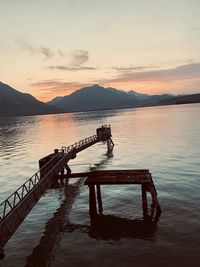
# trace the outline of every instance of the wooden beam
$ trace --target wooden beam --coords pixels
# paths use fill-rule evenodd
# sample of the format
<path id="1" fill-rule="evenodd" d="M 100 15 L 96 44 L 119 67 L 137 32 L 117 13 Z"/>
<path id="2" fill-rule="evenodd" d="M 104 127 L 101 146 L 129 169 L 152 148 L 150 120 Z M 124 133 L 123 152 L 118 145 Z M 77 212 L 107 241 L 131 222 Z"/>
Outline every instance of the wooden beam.
<path id="1" fill-rule="evenodd" d="M 101 190 L 100 185 L 96 185 L 97 190 L 97 194 L 98 206 L 98 210 L 100 214 L 103 212 L 102 200 L 101 195 Z"/>
<path id="2" fill-rule="evenodd" d="M 90 217 L 92 218 L 96 216 L 97 215 L 96 200 L 95 187 L 94 185 L 90 185 L 89 188 L 89 209 Z"/>
<path id="3" fill-rule="evenodd" d="M 144 216 L 146 216 L 148 211 L 147 208 L 147 194 L 146 187 L 143 183 L 141 186 L 142 194 L 142 200 L 143 212 Z"/>

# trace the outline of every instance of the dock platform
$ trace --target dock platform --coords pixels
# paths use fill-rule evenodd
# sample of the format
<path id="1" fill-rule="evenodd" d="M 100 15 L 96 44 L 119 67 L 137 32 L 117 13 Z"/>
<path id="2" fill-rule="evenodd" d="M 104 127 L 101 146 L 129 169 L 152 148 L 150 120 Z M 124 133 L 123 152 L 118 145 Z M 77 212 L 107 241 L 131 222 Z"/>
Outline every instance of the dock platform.
<path id="1" fill-rule="evenodd" d="M 152 176 L 148 169 L 133 169 L 129 170 L 105 170 L 95 171 L 83 173 L 72 173 L 67 177 L 71 178 L 86 177 L 84 184 L 89 186 L 89 205 L 90 217 L 94 219 L 96 215 L 103 213 L 103 207 L 101 195 L 101 185 L 113 185 L 132 184 L 136 184 L 141 185 L 143 211 L 144 217 L 148 215 L 147 193 L 150 193 L 152 200 L 151 208 L 155 211 L 155 218 L 159 218 L 161 213 L 161 209 L 158 201 L 156 189 L 153 181 Z M 97 211 L 97 207 L 96 203 L 98 203 L 98 213 Z"/>
<path id="2" fill-rule="evenodd" d="M 84 183 L 89 187 L 89 212 L 91 220 L 93 220 L 103 213 L 103 205 L 101 195 L 101 185 L 108 185 L 137 184 L 141 185 L 143 213 L 144 217 L 148 216 L 147 193 L 150 193 L 152 198 L 152 210 L 156 211 L 155 218 L 159 217 L 161 213 L 161 209 L 157 198 L 157 194 L 151 174 L 148 169 L 120 170 L 103 170 L 80 173 L 72 173 L 70 168 L 68 162 L 76 157 L 78 153 L 100 142 L 107 143 L 107 155 L 111 154 L 114 147 L 112 139 L 111 129 L 110 125 L 103 125 L 96 129 L 96 134 L 82 140 L 66 147 L 65 146 L 60 149 L 54 149 L 54 152 L 44 157 L 39 160 L 39 170 L 26 181 L 0 204 L 0 259 L 4 257 L 3 247 L 12 236 L 20 225 L 40 199 L 45 193 L 47 189 L 52 187 L 56 183 L 62 184 L 64 179 L 66 179 L 65 184 L 67 187 L 67 182 L 69 178 L 76 178 L 80 177 L 85 179 Z"/>

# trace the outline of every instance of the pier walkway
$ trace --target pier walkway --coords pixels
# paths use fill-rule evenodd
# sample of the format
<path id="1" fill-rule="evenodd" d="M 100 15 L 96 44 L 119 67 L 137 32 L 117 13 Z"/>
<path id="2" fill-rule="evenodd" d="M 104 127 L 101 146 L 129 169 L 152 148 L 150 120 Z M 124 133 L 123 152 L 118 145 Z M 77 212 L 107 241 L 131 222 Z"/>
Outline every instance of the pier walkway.
<path id="1" fill-rule="evenodd" d="M 0 205 L 0 254 L 2 254 L 3 248 L 8 240 L 9 240 L 20 225 L 26 217 L 46 191 L 55 181 L 56 177 L 61 177 L 61 179 L 66 171 L 68 176 L 71 172 L 71 171 L 68 165 L 68 162 L 76 157 L 76 154 L 95 144 L 99 142 L 107 142 L 108 151 L 111 151 L 114 145 L 114 144 L 111 138 L 111 130 L 110 125 L 104 125 L 96 130 L 96 134 L 67 147 L 63 147 L 59 150 L 55 149 L 53 153 L 39 160 L 39 171 L 37 172 L 4 201 Z"/>
<path id="2" fill-rule="evenodd" d="M 155 210 L 155 214 L 154 219 L 158 219 L 161 213 L 161 209 L 157 197 L 157 192 L 153 181 L 152 176 L 148 169 L 131 169 L 127 170 L 104 170 L 96 171 L 81 173 L 72 173 L 65 177 L 73 178 L 86 177 L 85 184 L 89 186 L 89 203 L 90 217 L 94 219 L 96 215 L 98 215 L 97 211 L 97 207 L 96 203 L 98 203 L 98 211 L 100 215 L 103 211 L 103 207 L 101 195 L 101 185 L 113 185 L 134 184 L 141 185 L 143 213 L 144 217 L 148 216 L 147 193 L 150 193 L 152 200 L 151 206 L 153 214 Z"/>
<path id="3" fill-rule="evenodd" d="M 71 173 L 68 163 L 70 160 L 75 158 L 78 153 L 97 143 L 102 141 L 107 143 L 108 152 L 112 152 L 114 145 L 112 138 L 110 125 L 104 125 L 96 130 L 96 134 L 80 141 L 70 146 L 59 149 L 55 149 L 54 152 L 39 160 L 39 170 L 3 202 L 0 205 L 0 258 L 3 258 L 3 248 L 7 242 L 12 236 L 23 221 L 46 191 L 49 188 L 56 182 L 60 180 L 72 178 L 85 178 L 85 183 L 89 188 L 89 212 L 91 220 L 94 223 L 98 218 L 102 218 L 103 204 L 101 194 L 101 185 L 109 185 L 136 184 L 141 185 L 143 213 L 145 219 L 149 217 L 148 212 L 147 193 L 150 193 L 152 200 L 151 208 L 152 212 L 151 217 L 155 219 L 160 218 L 161 210 L 157 197 L 157 193 L 153 181 L 151 174 L 148 169 L 120 170 L 107 170 L 93 171 L 81 173 Z M 156 212 L 154 217 L 154 211 Z"/>

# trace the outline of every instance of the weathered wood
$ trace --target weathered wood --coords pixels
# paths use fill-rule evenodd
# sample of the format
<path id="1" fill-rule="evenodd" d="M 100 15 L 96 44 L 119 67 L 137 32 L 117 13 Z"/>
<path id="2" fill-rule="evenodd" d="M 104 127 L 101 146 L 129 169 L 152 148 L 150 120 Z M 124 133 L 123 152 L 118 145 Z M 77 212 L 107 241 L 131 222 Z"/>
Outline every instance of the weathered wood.
<path id="1" fill-rule="evenodd" d="M 107 184 L 135 184 L 150 183 L 151 179 L 150 174 L 148 170 L 109 170 L 107 171 L 95 171 L 88 175 L 88 177 L 86 181 L 85 180 L 85 184 L 89 185 L 92 184 L 102 184 L 100 185 Z"/>
<path id="2" fill-rule="evenodd" d="M 150 193 L 152 198 L 153 204 L 153 208 L 157 209 L 156 210 L 156 217 L 159 217 L 161 213 L 161 208 L 158 201 L 157 196 L 157 192 L 156 192 L 154 184 L 150 183 L 152 184 L 148 184 L 147 187 L 147 189 Z"/>
<path id="3" fill-rule="evenodd" d="M 89 210 L 90 216 L 91 218 L 95 217 L 97 213 L 96 204 L 96 200 L 95 187 L 94 185 L 90 185 L 89 188 Z"/>
<path id="4" fill-rule="evenodd" d="M 30 178 L 19 188 L 0 205 L 0 248 L 2 248 L 14 233 L 25 218 L 42 196 L 46 190 L 52 186 L 55 181 L 57 176 L 62 181 L 63 178 L 67 178 L 69 177 L 71 171 L 68 165 L 67 166 L 68 161 L 75 158 L 77 153 L 89 147 L 98 142 L 105 141 L 111 137 L 111 130 L 110 126 L 104 125 L 98 130 L 97 134 L 84 139 L 72 145 L 67 147 L 63 147 L 59 150 L 55 148 L 54 152 L 39 160 L 39 168 L 41 169 Z M 67 171 L 67 176 L 65 177 L 64 173 L 64 169 L 68 170 Z"/>
<path id="5" fill-rule="evenodd" d="M 161 213 L 161 209 L 157 198 L 157 194 L 153 180 L 149 171 L 150 170 L 144 169 L 135 170 L 113 170 L 95 171 L 87 173 L 88 177 L 85 181 L 85 184 L 89 186 L 90 187 L 96 185 L 97 191 L 97 198 L 99 206 L 99 213 L 103 212 L 102 211 L 102 203 L 101 196 L 100 185 L 125 184 L 140 184 L 141 186 L 142 198 L 142 204 L 144 217 L 148 215 L 148 213 L 147 192 L 150 192 L 152 199 L 153 205 L 156 210 L 156 217 L 158 218 L 159 217 Z M 84 173 L 79 173 L 81 177 L 85 177 Z M 78 176 L 75 173 L 71 176 L 76 177 Z M 96 207 L 96 197 L 95 199 L 95 203 L 93 203 Z M 92 208 L 92 202 L 90 205 Z"/>
<path id="6" fill-rule="evenodd" d="M 112 152 L 114 145 L 114 144 L 111 138 L 110 137 L 107 141 L 107 145 L 108 153 Z"/>
<path id="7" fill-rule="evenodd" d="M 142 195 L 142 199 L 143 213 L 145 217 L 147 214 L 147 194 L 146 187 L 143 183 L 141 186 Z"/>
<path id="8" fill-rule="evenodd" d="M 91 178 L 92 175 L 92 177 L 96 176 L 100 177 L 111 176 L 118 176 L 139 175 L 144 175 L 145 179 L 147 176 L 148 182 L 151 181 L 150 178 L 150 174 L 148 169 L 136 169 L 132 170 L 103 170 L 87 172 L 71 173 L 67 176 L 68 175 L 66 173 L 64 176 L 65 178 L 68 177 L 68 178 L 89 177 Z"/>
<path id="9" fill-rule="evenodd" d="M 72 173 L 67 177 L 70 178 L 79 178 L 84 177 L 82 178 L 87 177 L 92 174 L 91 173 L 91 172 L 81 172 L 77 173 Z"/>
<path id="10" fill-rule="evenodd" d="M 102 200 L 101 195 L 101 190 L 100 185 L 96 185 L 97 190 L 97 194 L 98 206 L 98 210 L 100 214 L 103 212 Z"/>

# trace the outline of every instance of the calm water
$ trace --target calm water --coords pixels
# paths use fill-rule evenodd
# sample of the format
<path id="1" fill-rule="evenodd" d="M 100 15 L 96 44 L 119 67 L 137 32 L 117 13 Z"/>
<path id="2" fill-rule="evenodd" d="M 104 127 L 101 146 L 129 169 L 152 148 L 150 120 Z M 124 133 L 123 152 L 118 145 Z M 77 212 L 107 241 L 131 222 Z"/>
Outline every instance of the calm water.
<path id="1" fill-rule="evenodd" d="M 141 194 L 139 186 L 103 186 L 102 191 L 105 219 L 98 225 L 90 225 L 90 220 L 88 212 L 88 188 L 80 184 L 76 185 L 71 184 L 66 188 L 52 189 L 48 190 L 5 247 L 6 257 L 0 262 L 0 266 L 123 266 L 200 266 L 200 177 L 200 104 L 188 105 L 123 110 L 90 112 L 69 114 L 0 119 L 0 201 L 2 201 L 38 169 L 38 159 L 52 152 L 54 148 L 70 145 L 76 141 L 94 134 L 96 128 L 103 124 L 111 124 L 113 136 L 113 140 L 115 144 L 113 157 L 106 157 L 106 144 L 97 144 L 78 154 L 77 158 L 70 162 L 74 171 L 85 171 L 89 169 L 89 165 L 74 165 L 89 163 L 98 169 L 149 168 L 153 175 L 163 213 L 155 225 L 145 225 L 142 219 Z"/>

